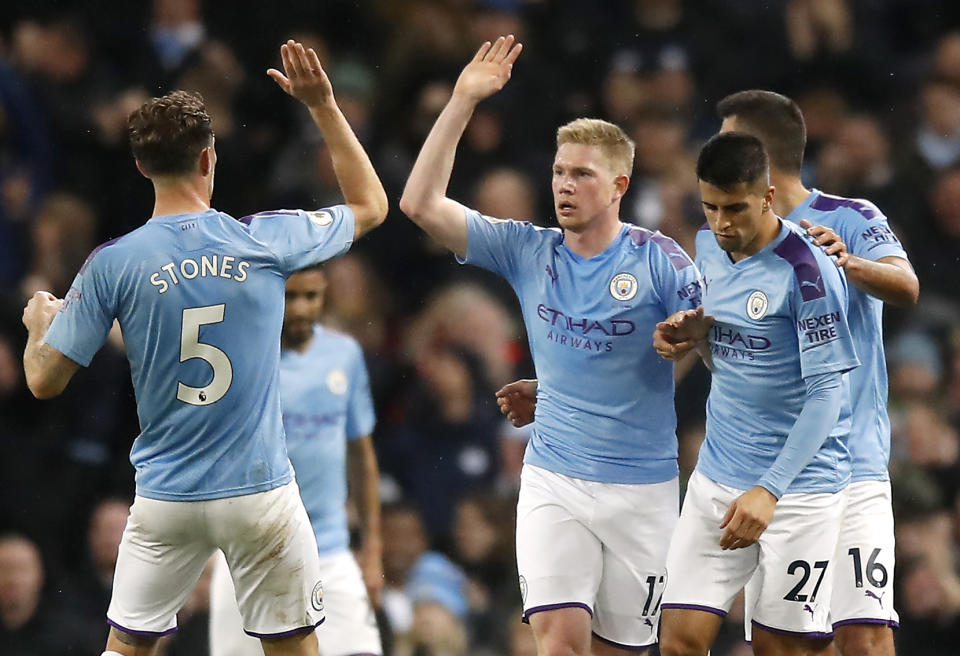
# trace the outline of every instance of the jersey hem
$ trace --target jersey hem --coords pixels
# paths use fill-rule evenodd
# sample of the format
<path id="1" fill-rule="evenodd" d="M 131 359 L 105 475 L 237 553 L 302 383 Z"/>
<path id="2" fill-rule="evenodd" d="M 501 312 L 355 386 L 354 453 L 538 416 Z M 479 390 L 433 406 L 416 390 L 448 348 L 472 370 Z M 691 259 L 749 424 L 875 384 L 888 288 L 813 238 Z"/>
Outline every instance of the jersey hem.
<path id="1" fill-rule="evenodd" d="M 890 481 L 889 471 L 885 471 L 882 473 L 872 473 L 852 474 L 851 477 L 850 483 L 865 482 L 886 482 Z"/>
<path id="2" fill-rule="evenodd" d="M 844 480 L 828 488 L 817 486 L 813 488 L 809 488 L 805 486 L 799 489 L 792 488 L 792 485 L 787 487 L 780 498 L 784 496 L 796 494 L 836 494 L 846 489 L 851 482 L 849 474 Z M 723 476 L 717 476 L 710 472 L 698 466 L 695 470 L 714 482 L 734 489 L 743 492 L 762 484 L 760 481 L 745 486 L 741 481 L 733 481 Z"/>
<path id="3" fill-rule="evenodd" d="M 569 467 L 557 466 L 557 463 L 541 459 L 528 451 L 528 456 L 524 458 L 524 463 L 558 474 L 581 480 L 602 483 L 635 485 L 663 483 L 675 478 L 680 474 L 676 460 L 666 461 L 671 464 L 669 470 L 663 467 L 659 467 L 642 472 L 640 476 L 626 477 L 599 474 L 592 472 L 587 472 Z M 636 470 L 636 464 L 623 469 Z M 618 465 L 618 469 L 622 467 Z"/>
<path id="4" fill-rule="evenodd" d="M 226 498 L 238 497 L 272 490 L 284 486 L 293 480 L 293 474 L 291 473 L 280 478 L 246 487 L 206 492 L 171 493 L 142 488 L 138 485 L 136 491 L 136 495 L 155 500 L 179 502 L 205 501 Z"/>

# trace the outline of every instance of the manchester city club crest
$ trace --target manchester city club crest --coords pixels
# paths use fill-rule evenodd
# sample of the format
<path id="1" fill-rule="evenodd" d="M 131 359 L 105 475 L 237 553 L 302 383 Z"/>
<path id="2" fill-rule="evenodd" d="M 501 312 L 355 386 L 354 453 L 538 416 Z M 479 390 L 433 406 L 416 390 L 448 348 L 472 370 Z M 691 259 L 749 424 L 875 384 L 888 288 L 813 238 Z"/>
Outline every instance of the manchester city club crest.
<path id="1" fill-rule="evenodd" d="M 749 295 L 746 306 L 747 316 L 754 320 L 758 320 L 765 316 L 768 308 L 768 299 L 764 292 L 757 290 Z"/>
<path id="2" fill-rule="evenodd" d="M 629 273 L 619 273 L 611 279 L 609 287 L 610 294 L 615 300 L 622 301 L 627 301 L 632 299 L 636 296 L 638 289 L 638 282 L 636 277 Z"/>
<path id="3" fill-rule="evenodd" d="M 311 596 L 311 603 L 314 609 L 318 611 L 323 611 L 324 607 L 322 582 L 319 580 L 313 589 Z"/>
<path id="4" fill-rule="evenodd" d="M 329 372 L 326 378 L 326 384 L 332 393 L 338 395 L 342 395 L 347 392 L 348 384 L 348 380 L 345 372 L 341 369 L 337 368 Z"/>

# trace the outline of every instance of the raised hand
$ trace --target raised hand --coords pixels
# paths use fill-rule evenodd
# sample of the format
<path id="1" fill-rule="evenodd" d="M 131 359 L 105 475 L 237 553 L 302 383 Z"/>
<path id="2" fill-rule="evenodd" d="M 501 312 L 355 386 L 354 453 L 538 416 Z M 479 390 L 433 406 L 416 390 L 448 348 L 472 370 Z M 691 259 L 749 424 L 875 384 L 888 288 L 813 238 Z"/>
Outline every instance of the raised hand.
<path id="1" fill-rule="evenodd" d="M 510 78 L 513 64 L 517 59 L 522 49 L 522 44 L 516 43 L 513 35 L 499 37 L 493 44 L 487 42 L 483 43 L 471 61 L 462 71 L 455 86 L 454 93 L 476 103 L 502 89 Z"/>
<path id="2" fill-rule="evenodd" d="M 64 301 L 45 291 L 36 291 L 23 310 L 22 321 L 30 334 L 39 337 L 44 335 Z"/>
<path id="3" fill-rule="evenodd" d="M 333 90 L 329 79 L 322 67 L 318 56 L 312 48 L 306 48 L 299 42 L 289 41 L 280 47 L 284 73 L 272 68 L 266 72 L 284 91 L 312 109 L 334 104 Z"/>

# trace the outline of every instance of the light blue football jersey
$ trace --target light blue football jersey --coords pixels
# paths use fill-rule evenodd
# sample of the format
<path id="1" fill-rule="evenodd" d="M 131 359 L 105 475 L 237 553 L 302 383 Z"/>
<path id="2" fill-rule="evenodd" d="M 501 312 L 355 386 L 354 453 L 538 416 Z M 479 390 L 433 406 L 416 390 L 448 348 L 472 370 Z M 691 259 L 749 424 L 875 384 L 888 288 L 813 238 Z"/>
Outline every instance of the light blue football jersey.
<path id="1" fill-rule="evenodd" d="M 160 500 L 189 501 L 236 496 L 272 489 L 293 479 L 285 448 L 277 380 L 286 278 L 296 270 L 341 254 L 349 248 L 354 236 L 354 217 L 345 205 L 312 212 L 289 210 L 262 213 L 239 220 L 215 211 L 155 217 L 136 230 L 95 249 L 78 274 L 44 341 L 85 367 L 104 342 L 115 318 L 119 321 L 131 369 L 141 430 L 130 451 L 139 495 Z"/>
<path id="2" fill-rule="evenodd" d="M 374 413 L 367 372 L 361 348 L 352 338 L 316 325 L 312 341 L 304 353 L 289 349 L 281 349 L 280 368 L 280 394 L 288 454 L 295 471 L 302 498 L 312 524 L 321 554 L 345 550 L 350 546 L 345 505 L 347 497 L 347 442 L 371 434 L 375 424 Z"/>
<path id="3" fill-rule="evenodd" d="M 468 237 L 466 261 L 505 276 L 519 298 L 539 383 L 534 431 L 525 454 L 524 462 L 579 479 L 615 483 L 657 483 L 678 475 L 673 365 L 657 355 L 651 343 L 656 323 L 679 310 L 696 308 L 700 301 L 699 274 L 691 259 L 670 237 L 626 224 L 614 242 L 599 255 L 586 260 L 569 250 L 560 229 L 537 227 L 529 223 L 488 218 L 472 210 L 466 210 Z"/>
<path id="4" fill-rule="evenodd" d="M 796 225 L 783 220 L 778 236 L 759 252 L 736 263 L 718 245 L 712 232 L 704 227 L 697 235 L 697 262 L 704 279 L 703 302 L 705 313 L 716 318 L 708 336 L 712 357 L 712 383 L 707 405 L 706 437 L 700 451 L 697 469 L 716 482 L 745 490 L 752 488 L 775 462 L 803 407 L 806 395 L 805 377 L 850 370 L 859 364 L 847 322 L 847 290 L 844 275 L 821 249 L 813 245 Z M 843 403 L 838 423 L 813 458 L 792 481 L 783 481 L 785 492 L 838 492 L 849 483 L 851 464 L 846 442 L 850 427 L 850 402 L 845 375 Z"/>
<path id="5" fill-rule="evenodd" d="M 850 373 L 850 378 L 853 420 L 848 445 L 852 459 L 852 481 L 889 480 L 888 465 L 890 450 L 890 425 L 887 411 L 888 383 L 883 341 L 882 320 L 883 302 L 850 284 L 849 323 L 861 365 Z M 788 220 L 798 223 L 803 219 L 833 229 L 846 245 L 849 252 L 864 259 L 875 260 L 890 256 L 909 259 L 883 213 L 869 201 L 850 199 L 824 194 L 814 188 L 806 199 L 787 216 Z"/>

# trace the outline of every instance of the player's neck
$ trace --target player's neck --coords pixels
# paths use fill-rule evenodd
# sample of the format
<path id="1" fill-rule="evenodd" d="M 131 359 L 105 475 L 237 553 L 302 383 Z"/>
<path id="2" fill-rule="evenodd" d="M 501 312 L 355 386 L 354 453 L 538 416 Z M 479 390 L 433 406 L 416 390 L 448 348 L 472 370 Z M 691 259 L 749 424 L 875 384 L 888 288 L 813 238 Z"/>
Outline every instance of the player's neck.
<path id="1" fill-rule="evenodd" d="M 569 229 L 564 229 L 564 241 L 568 249 L 583 258 L 591 258 L 605 251 L 614 241 L 620 233 L 622 225 L 617 214 L 607 214 L 593 222 L 584 230 L 575 232 Z"/>
<path id="2" fill-rule="evenodd" d="M 155 202 L 153 213 L 154 217 L 189 213 L 202 212 L 210 209 L 210 196 L 205 179 L 154 180 Z"/>
<path id="3" fill-rule="evenodd" d="M 792 174 L 786 174 L 772 169 L 771 174 L 771 183 L 776 189 L 773 206 L 776 215 L 785 218 L 809 196 L 810 192 L 803 184 L 799 176 Z"/>

